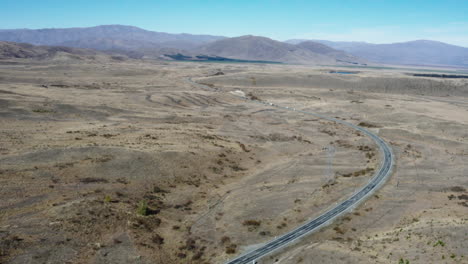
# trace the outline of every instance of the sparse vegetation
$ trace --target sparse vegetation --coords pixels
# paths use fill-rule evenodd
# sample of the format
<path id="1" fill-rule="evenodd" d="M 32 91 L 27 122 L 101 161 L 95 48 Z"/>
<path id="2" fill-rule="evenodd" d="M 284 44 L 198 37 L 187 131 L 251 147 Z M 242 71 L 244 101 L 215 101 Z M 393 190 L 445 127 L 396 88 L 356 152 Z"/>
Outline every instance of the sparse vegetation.
<path id="1" fill-rule="evenodd" d="M 229 236 L 224 236 L 221 238 L 221 242 L 224 244 L 229 243 L 231 240 Z"/>
<path id="2" fill-rule="evenodd" d="M 252 100 L 260 101 L 260 99 L 255 95 L 251 92 L 250 91 L 247 95 L 248 98 Z"/>
<path id="3" fill-rule="evenodd" d="M 380 127 L 380 126 L 367 122 L 360 122 L 358 125 L 358 126 L 370 128 L 376 128 Z"/>
<path id="4" fill-rule="evenodd" d="M 35 108 L 37 109 L 33 109 L 32 112 L 37 113 L 54 113 L 55 111 L 50 109 L 40 108 Z"/>
<path id="5" fill-rule="evenodd" d="M 408 259 L 404 260 L 405 259 L 401 258 L 400 257 L 399 264 L 410 264 L 410 261 Z"/>
<path id="6" fill-rule="evenodd" d="M 298 106 L 307 111 L 316 111 L 355 123 L 369 119 L 372 125 L 385 125 L 381 132 L 384 139 L 392 145 L 397 156 L 395 173 L 380 191 L 349 214 L 317 235 L 324 238 L 324 260 L 337 248 L 368 262 L 398 262 L 399 258 L 420 263 L 440 260 L 443 253 L 447 262 L 463 262 L 461 246 L 462 231 L 466 223 L 462 210 L 468 194 L 463 183 L 465 128 L 464 116 L 454 113 L 465 107 L 462 103 L 445 108 L 440 100 L 460 100 L 451 92 L 464 93 L 460 85 L 441 90 L 451 96 L 441 98 L 426 96 L 422 101 L 406 95 L 377 96 L 369 82 L 381 88 L 379 72 L 364 71 L 342 90 L 337 80 L 326 80 L 314 73 L 316 69 L 275 65 L 274 74 L 269 73 L 269 66 L 256 66 L 192 63 L 188 65 L 133 64 L 133 59 L 123 64 L 107 63 L 55 63 L 41 67 L 42 61 L 29 66 L 23 77 L 19 74 L 20 64 L 11 68 L 5 63 L 1 68 L 3 120 L 6 125 L 0 131 L 1 175 L 4 201 L 0 234 L 0 254 L 17 259 L 32 256 L 35 262 L 63 262 L 61 250 L 53 254 L 37 253 L 36 248 L 71 247 L 84 263 L 100 258 L 118 248 L 120 253 L 133 257 L 134 251 L 141 255 L 141 261 L 153 260 L 162 263 L 217 263 L 241 253 L 246 245 L 269 240 L 295 227 L 361 187 L 379 166 L 380 155 L 377 147 L 364 134 L 327 121 L 226 95 L 233 88 L 252 92 L 253 99 Z M 398 87 L 388 80 L 388 89 L 400 89 L 409 94 L 441 89 L 435 86 L 416 88 L 395 78 Z M 297 78 L 311 74 L 307 82 L 282 80 L 284 85 L 279 88 L 269 79 L 298 70 Z M 184 85 L 185 76 L 197 76 L 215 84 L 212 89 Z M 262 77 L 256 81 L 269 89 L 251 89 L 250 66 Z M 337 148 L 331 163 L 323 147 L 329 145 Z M 59 114 L 33 113 L 34 108 L 53 109 Z M 305 88 L 321 79 L 324 89 Z M 310 253 L 299 252 L 303 263 L 310 261 Z M 219 70 L 227 73 L 214 78 L 207 76 Z M 64 89 L 49 84 L 62 82 L 69 86 Z M 332 170 L 322 178 L 328 163 Z M 439 238 L 446 243 L 433 246 Z M 37 87 L 43 83 L 48 84 L 48 89 Z M 441 107 L 434 113 L 431 104 Z M 394 108 L 383 107 L 390 101 Z M 277 214 L 270 213 L 272 203 Z M 100 88 L 89 91 L 88 85 Z M 281 74 L 281 66 L 289 70 Z M 36 218 L 45 224 L 36 225 Z M 354 94 L 345 93 L 352 88 Z"/>
<path id="7" fill-rule="evenodd" d="M 93 177 L 85 177 L 87 178 L 82 178 L 81 177 L 80 182 L 89 184 L 90 183 L 108 183 L 108 180 L 103 178 Z"/>
<path id="8" fill-rule="evenodd" d="M 465 192 L 466 190 L 464 187 L 460 186 L 454 186 L 449 189 L 453 192 Z"/>
<path id="9" fill-rule="evenodd" d="M 338 226 L 336 226 L 332 229 L 335 230 L 336 233 L 343 235 L 345 232 L 343 229 Z"/>
<path id="10" fill-rule="evenodd" d="M 145 216 L 149 215 L 149 209 L 146 201 L 142 200 L 138 205 L 137 211 L 136 212 L 138 215 Z"/>
<path id="11" fill-rule="evenodd" d="M 257 227 L 261 225 L 261 221 L 253 220 L 245 220 L 243 223 L 244 226 L 252 226 Z"/>
<path id="12" fill-rule="evenodd" d="M 152 242 L 158 245 L 160 245 L 164 244 L 164 238 L 159 235 L 160 234 L 155 234 L 154 236 L 153 234 L 152 241 Z"/>
<path id="13" fill-rule="evenodd" d="M 232 254 L 236 253 L 237 245 L 235 244 L 231 244 L 225 247 L 225 252 L 228 254 Z"/>
<path id="14" fill-rule="evenodd" d="M 112 200 L 110 196 L 108 195 L 107 194 L 104 198 L 104 202 L 106 203 L 110 203 Z"/>

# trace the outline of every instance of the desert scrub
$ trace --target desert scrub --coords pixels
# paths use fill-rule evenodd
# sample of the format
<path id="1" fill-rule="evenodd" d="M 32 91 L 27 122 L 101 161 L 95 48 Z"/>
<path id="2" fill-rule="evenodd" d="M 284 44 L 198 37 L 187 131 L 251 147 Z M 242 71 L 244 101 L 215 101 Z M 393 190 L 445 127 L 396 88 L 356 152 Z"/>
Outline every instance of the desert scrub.
<path id="1" fill-rule="evenodd" d="M 261 225 L 261 221 L 253 220 L 245 220 L 243 223 L 244 226 L 253 226 L 257 227 Z"/>
<path id="2" fill-rule="evenodd" d="M 106 203 L 110 203 L 112 200 L 110 196 L 108 195 L 107 194 L 104 198 L 104 202 Z"/>
<path id="3" fill-rule="evenodd" d="M 37 109 L 33 109 L 32 112 L 37 113 L 54 113 L 55 111 L 53 110 L 41 108 L 35 108 Z"/>
<path id="4" fill-rule="evenodd" d="M 261 221 L 253 220 L 246 220 L 242 223 L 243 225 L 248 227 L 248 231 L 251 232 L 255 230 L 261 225 Z"/>
<path id="5" fill-rule="evenodd" d="M 366 122 L 360 122 L 358 125 L 358 126 L 370 128 L 377 128 L 380 126 Z"/>
<path id="6" fill-rule="evenodd" d="M 409 260 L 408 259 L 404 260 L 405 259 L 401 258 L 400 257 L 399 264 L 410 264 Z"/>
<path id="7" fill-rule="evenodd" d="M 139 204 L 136 212 L 139 215 L 145 216 L 149 215 L 149 209 L 146 201 L 142 200 Z"/>
<path id="8" fill-rule="evenodd" d="M 230 242 L 231 240 L 229 236 L 223 236 L 221 239 L 222 244 L 226 244 Z"/>
<path id="9" fill-rule="evenodd" d="M 228 254 L 232 254 L 236 253 L 237 245 L 235 244 L 231 244 L 227 246 L 226 245 L 225 252 Z"/>
<path id="10" fill-rule="evenodd" d="M 158 245 L 160 245 L 164 244 L 164 238 L 159 235 L 160 234 L 155 234 L 152 238 L 152 242 Z"/>

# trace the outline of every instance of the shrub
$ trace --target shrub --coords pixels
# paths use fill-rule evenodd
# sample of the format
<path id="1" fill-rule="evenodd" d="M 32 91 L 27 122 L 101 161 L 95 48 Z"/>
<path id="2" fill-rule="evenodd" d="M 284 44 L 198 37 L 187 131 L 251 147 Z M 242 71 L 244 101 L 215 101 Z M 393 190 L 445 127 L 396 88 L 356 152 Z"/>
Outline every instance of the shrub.
<path id="1" fill-rule="evenodd" d="M 377 125 L 366 122 L 360 122 L 358 125 L 358 126 L 370 128 L 377 128 L 380 126 L 377 126 Z"/>
<path id="2" fill-rule="evenodd" d="M 158 245 L 160 245 L 164 244 L 164 238 L 159 235 L 160 234 L 155 234 L 152 238 L 152 242 Z"/>
<path id="3" fill-rule="evenodd" d="M 232 254 L 236 253 L 236 251 L 237 245 L 235 244 L 231 244 L 226 247 L 226 251 L 224 251 L 228 254 Z"/>
<path id="4" fill-rule="evenodd" d="M 91 177 L 84 177 L 86 178 L 82 178 L 81 177 L 80 182 L 88 184 L 86 183 L 108 183 L 108 180 L 103 178 Z"/>
<path id="5" fill-rule="evenodd" d="M 261 225 L 261 221 L 253 220 L 245 220 L 243 223 L 244 226 L 253 226 L 257 227 Z"/>
<path id="6" fill-rule="evenodd" d="M 224 244 L 228 243 L 229 241 L 230 243 L 230 237 L 226 236 L 224 236 L 221 238 L 221 242 Z"/>
<path id="7" fill-rule="evenodd" d="M 146 201 L 142 200 L 144 201 L 140 201 L 140 202 L 137 209 L 137 214 L 144 216 L 147 216 L 149 213 L 149 209 Z"/>
<path id="8" fill-rule="evenodd" d="M 464 192 L 467 190 L 463 187 L 459 186 L 453 186 L 455 187 L 451 187 L 450 190 L 454 192 Z"/>
<path id="9" fill-rule="evenodd" d="M 105 204 L 106 203 L 110 203 L 112 200 L 110 196 L 108 195 L 106 195 L 104 199 Z"/>
<path id="10" fill-rule="evenodd" d="M 54 111 L 49 109 L 39 108 L 37 109 L 33 109 L 32 111 L 36 113 L 54 113 Z"/>
<path id="11" fill-rule="evenodd" d="M 405 259 L 401 258 L 400 257 L 399 264 L 410 264 L 409 260 L 408 259 L 404 260 Z"/>
<path id="12" fill-rule="evenodd" d="M 156 193 L 169 193 L 169 191 L 163 189 L 157 186 L 154 186 L 153 188 L 153 192 Z"/>

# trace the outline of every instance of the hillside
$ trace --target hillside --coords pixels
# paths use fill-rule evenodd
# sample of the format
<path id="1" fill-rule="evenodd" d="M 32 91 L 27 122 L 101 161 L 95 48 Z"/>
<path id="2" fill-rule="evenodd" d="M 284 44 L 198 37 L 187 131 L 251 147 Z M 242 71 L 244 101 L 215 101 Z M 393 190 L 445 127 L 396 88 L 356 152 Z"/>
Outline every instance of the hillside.
<path id="1" fill-rule="evenodd" d="M 162 47 L 189 49 L 206 43 L 224 38 L 220 36 L 181 34 L 174 34 L 144 30 L 140 28 L 131 26 L 115 25 L 103 25 L 94 27 L 82 28 L 41 29 L 36 30 L 24 29 L 0 30 L 0 40 L 3 41 L 26 43 L 37 45 L 48 45 L 61 46 L 82 47 L 103 50 L 109 49 L 126 51 Z"/>
<path id="2" fill-rule="evenodd" d="M 370 61 L 378 63 L 404 65 L 446 66 L 464 67 L 468 67 L 468 48 L 457 46 L 435 41 L 427 40 L 419 40 L 407 42 L 387 44 L 373 44 L 362 42 L 336 42 L 324 40 L 312 40 L 329 46 L 333 48 L 342 50 L 358 57 L 366 59 Z M 289 40 L 288 43 L 300 43 L 306 40 Z"/>
<path id="3" fill-rule="evenodd" d="M 8 42 L 0 41 L 0 60 L 11 59 L 37 59 L 41 60 L 52 59 L 90 59 L 103 58 L 126 59 L 121 56 L 110 56 L 100 52 L 94 50 L 74 48 L 69 47 L 53 46 L 37 46 L 29 44 L 22 43 Z"/>
<path id="4" fill-rule="evenodd" d="M 104 51 L 113 50 L 129 51 L 133 51 L 141 49 L 147 49 L 151 48 L 156 49 L 163 48 L 159 44 L 146 41 L 142 41 L 122 39 L 110 38 L 88 38 L 82 39 L 72 41 L 62 42 L 60 45 L 71 47 L 83 48 L 100 50 Z"/>
<path id="5" fill-rule="evenodd" d="M 333 53 L 326 53 L 321 50 L 317 50 L 309 49 L 306 44 L 302 47 L 277 41 L 263 37 L 247 35 L 239 37 L 225 39 L 219 40 L 202 46 L 195 51 L 202 54 L 212 55 L 229 58 L 248 60 L 254 60 L 273 61 L 291 63 L 318 64 L 333 64 L 337 63 L 337 59 Z"/>
<path id="6" fill-rule="evenodd" d="M 306 41 L 298 44 L 295 46 L 297 47 L 308 50 L 315 53 L 325 55 L 333 58 L 340 62 L 367 64 L 367 61 L 363 59 L 358 58 L 347 53 L 343 51 L 335 49 L 323 44 L 316 42 L 310 41 Z"/>

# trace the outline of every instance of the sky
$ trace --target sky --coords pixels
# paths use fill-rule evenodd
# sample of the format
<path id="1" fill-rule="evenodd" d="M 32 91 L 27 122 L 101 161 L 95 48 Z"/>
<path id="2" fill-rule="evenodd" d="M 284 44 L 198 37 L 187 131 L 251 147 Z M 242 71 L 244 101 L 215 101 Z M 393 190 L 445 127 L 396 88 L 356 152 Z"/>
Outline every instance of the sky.
<path id="1" fill-rule="evenodd" d="M 100 25 L 119 24 L 136 26 L 149 30 L 163 32 L 220 35 L 231 37 L 250 34 L 264 36 L 283 41 L 289 39 L 321 39 L 337 41 L 363 41 L 373 43 L 391 43 L 422 39 L 428 39 L 468 47 L 468 0 L 309 0 L 168 0 L 164 1 L 152 0 L 0 0 L 0 29 L 27 28 L 35 29 L 46 28 L 86 27 Z"/>

